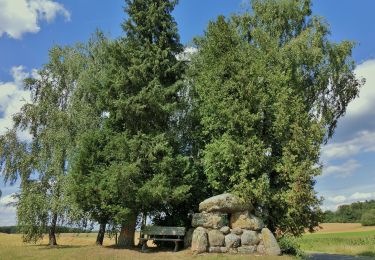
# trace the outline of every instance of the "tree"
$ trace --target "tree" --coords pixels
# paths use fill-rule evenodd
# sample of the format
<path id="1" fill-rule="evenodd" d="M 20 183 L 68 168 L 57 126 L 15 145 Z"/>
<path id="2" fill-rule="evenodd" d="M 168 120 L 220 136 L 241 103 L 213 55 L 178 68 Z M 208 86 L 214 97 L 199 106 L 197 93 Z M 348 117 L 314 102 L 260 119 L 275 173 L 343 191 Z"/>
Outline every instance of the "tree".
<path id="1" fill-rule="evenodd" d="M 232 191 L 253 204 L 259 209 L 269 228 L 300 235 L 306 228 L 313 229 L 321 218 L 319 206 L 321 202 L 314 191 L 315 177 L 322 173 L 319 161 L 321 145 L 333 135 L 338 119 L 344 115 L 349 102 L 357 96 L 361 82 L 357 80 L 353 72 L 354 64 L 351 58 L 351 52 L 354 44 L 350 42 L 333 43 L 328 40 L 329 30 L 327 24 L 320 18 L 311 15 L 311 2 L 307 0 L 253 0 L 252 5 L 253 12 L 234 16 L 229 19 L 221 16 L 214 22 L 210 22 L 205 35 L 196 40 L 198 51 L 189 73 L 197 98 L 200 121 L 205 146 L 201 149 L 204 170 L 211 186 L 216 193 Z"/>
<path id="2" fill-rule="evenodd" d="M 38 73 L 37 77 L 25 79 L 25 88 L 31 92 L 31 103 L 24 105 L 19 113 L 13 116 L 14 127 L 1 137 L 0 159 L 2 172 L 6 181 L 14 182 L 17 178 L 21 178 L 21 192 L 18 197 L 17 210 L 17 218 L 20 231 L 24 234 L 24 242 L 38 241 L 48 226 L 49 232 L 49 245 L 56 245 L 56 228 L 58 221 L 63 221 L 69 205 L 64 202 L 66 198 L 65 189 L 65 183 L 67 172 L 67 156 L 71 147 L 73 135 L 71 124 L 73 120 L 68 113 L 70 97 L 82 66 L 80 54 L 74 48 L 65 48 L 55 47 L 50 50 L 49 61 Z M 30 132 L 31 140 L 21 141 L 16 134 L 20 131 Z"/>
<path id="3" fill-rule="evenodd" d="M 363 214 L 361 218 L 361 222 L 362 226 L 375 226 L 375 209 L 372 209 L 364 213 Z"/>
<path id="4" fill-rule="evenodd" d="M 179 90 L 183 84 L 182 77 L 186 63 L 175 58 L 183 49 L 179 41 L 176 24 L 171 13 L 177 1 L 146 0 L 126 0 L 126 11 L 130 17 L 123 25 L 126 36 L 107 44 L 104 50 L 106 56 L 94 57 L 96 66 L 90 76 L 83 76 L 78 84 L 78 93 L 86 93 L 80 101 L 95 107 L 94 117 L 99 118 L 97 128 L 86 128 L 86 133 L 81 135 L 77 142 L 77 150 L 71 164 L 72 185 L 78 203 L 84 205 L 84 210 L 93 214 L 94 218 L 102 224 L 110 222 L 122 225 L 118 245 L 123 246 L 132 246 L 134 242 L 134 233 L 138 216 L 151 216 L 165 212 L 169 212 L 188 198 L 190 187 L 189 180 L 191 165 L 187 157 L 180 152 L 181 145 L 173 129 L 177 123 L 176 109 L 180 101 Z M 81 196 L 84 192 L 88 196 Z M 99 218 L 99 213 L 104 216 Z"/>

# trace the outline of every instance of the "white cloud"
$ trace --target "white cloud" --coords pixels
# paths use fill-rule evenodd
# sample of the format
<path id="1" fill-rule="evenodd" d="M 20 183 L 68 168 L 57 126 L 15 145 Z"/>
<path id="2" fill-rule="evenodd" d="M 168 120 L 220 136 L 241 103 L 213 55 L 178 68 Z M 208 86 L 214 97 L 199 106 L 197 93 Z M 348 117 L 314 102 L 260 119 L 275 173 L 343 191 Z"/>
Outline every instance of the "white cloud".
<path id="1" fill-rule="evenodd" d="M 19 112 L 22 106 L 26 103 L 30 101 L 30 92 L 25 90 L 24 89 L 23 80 L 31 75 L 25 72 L 23 66 L 19 66 L 17 67 L 13 67 L 11 71 L 13 77 L 13 81 L 4 83 L 0 82 L 0 135 L 4 134 L 7 130 L 11 128 L 13 124 L 12 117 L 15 113 Z M 29 140 L 30 138 L 27 133 L 20 133 L 20 138 L 23 140 Z"/>
<path id="2" fill-rule="evenodd" d="M 339 195 L 335 196 L 327 197 L 325 201 L 325 205 L 321 207 L 323 211 L 324 210 L 333 210 L 333 211 L 337 210 L 339 206 L 349 204 L 356 202 L 362 202 L 368 200 L 374 200 L 375 198 L 375 192 L 370 192 L 364 193 L 360 192 L 356 192 L 348 196 L 343 195 Z"/>
<path id="3" fill-rule="evenodd" d="M 52 0 L 0 0 L 0 37 L 6 33 L 11 37 L 16 39 L 20 39 L 24 33 L 36 33 L 40 31 L 40 21 L 52 22 L 59 14 L 65 17 L 66 20 L 70 20 L 70 13 L 65 9 L 63 5 Z"/>
<path id="4" fill-rule="evenodd" d="M 337 134 L 332 142 L 321 149 L 323 161 L 327 161 L 339 158 L 347 158 L 365 152 L 375 152 L 375 81 L 375 59 L 372 60 L 369 60 L 361 64 L 356 68 L 355 73 L 358 78 L 365 78 L 366 82 L 360 91 L 359 97 L 350 103 L 347 109 L 346 115 L 339 121 L 338 125 Z M 340 139 L 340 142 L 334 141 Z"/>
<path id="5" fill-rule="evenodd" d="M 0 226 L 16 225 L 16 208 L 14 205 L 10 205 L 8 204 L 16 202 L 16 199 L 12 196 L 15 194 L 10 194 L 0 198 L 0 213 L 1 211 L 0 218 Z"/>
<path id="6" fill-rule="evenodd" d="M 198 52 L 198 49 L 194 47 L 186 47 L 183 52 L 177 55 L 176 56 L 177 60 L 186 61 L 190 61 L 192 56 Z"/>
<path id="7" fill-rule="evenodd" d="M 346 197 L 342 195 L 340 195 L 336 196 L 327 198 L 328 201 L 336 203 L 341 203 L 345 202 L 347 198 Z"/>
<path id="8" fill-rule="evenodd" d="M 364 200 L 375 199 L 375 192 L 370 193 L 372 192 L 365 193 L 357 192 L 353 194 L 349 197 L 352 200 Z"/>
<path id="9" fill-rule="evenodd" d="M 347 158 L 358 154 L 364 152 L 375 152 L 375 132 L 363 131 L 358 133 L 350 140 L 328 144 L 322 150 L 322 157 L 324 161 L 328 161 L 334 159 L 343 158 Z"/>
<path id="10" fill-rule="evenodd" d="M 15 193 L 4 196 L 0 198 L 0 207 L 6 207 L 10 205 L 8 204 L 15 203 L 17 201 L 14 197 Z"/>
<path id="11" fill-rule="evenodd" d="M 356 160 L 349 160 L 339 165 L 328 165 L 327 167 L 323 167 L 323 177 L 329 175 L 335 175 L 341 177 L 347 177 L 349 176 L 356 170 L 361 166 Z"/>
<path id="12" fill-rule="evenodd" d="M 349 104 L 346 117 L 351 118 L 361 116 L 365 114 L 370 114 L 375 116 L 375 109 L 374 111 L 375 105 L 374 101 L 375 99 L 375 60 L 369 60 L 359 65 L 356 69 L 355 72 L 358 77 L 366 79 L 366 83 L 361 89 L 359 97 Z"/>

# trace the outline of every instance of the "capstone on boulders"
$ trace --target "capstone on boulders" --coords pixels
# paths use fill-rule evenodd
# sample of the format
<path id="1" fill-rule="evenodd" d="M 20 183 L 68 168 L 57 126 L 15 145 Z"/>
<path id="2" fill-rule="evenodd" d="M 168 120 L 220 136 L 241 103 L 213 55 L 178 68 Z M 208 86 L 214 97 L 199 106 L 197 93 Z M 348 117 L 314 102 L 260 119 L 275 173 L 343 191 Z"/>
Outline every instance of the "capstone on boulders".
<path id="1" fill-rule="evenodd" d="M 252 211 L 253 209 L 253 205 L 244 203 L 241 199 L 234 195 L 232 194 L 226 193 L 224 194 L 218 195 L 207 199 L 200 203 L 199 206 L 199 211 L 202 212 L 214 212 L 231 213 L 241 211 Z"/>

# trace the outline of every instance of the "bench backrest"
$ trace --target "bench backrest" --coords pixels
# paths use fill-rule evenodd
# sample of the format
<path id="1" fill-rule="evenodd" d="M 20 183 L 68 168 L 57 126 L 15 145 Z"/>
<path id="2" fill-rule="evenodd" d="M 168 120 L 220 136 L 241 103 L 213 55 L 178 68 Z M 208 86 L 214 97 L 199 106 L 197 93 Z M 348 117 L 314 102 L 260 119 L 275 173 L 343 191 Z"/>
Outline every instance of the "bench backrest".
<path id="1" fill-rule="evenodd" d="M 155 235 L 178 236 L 184 236 L 185 234 L 185 227 L 174 227 L 156 226 L 147 226 L 142 229 L 142 234 L 147 235 Z"/>

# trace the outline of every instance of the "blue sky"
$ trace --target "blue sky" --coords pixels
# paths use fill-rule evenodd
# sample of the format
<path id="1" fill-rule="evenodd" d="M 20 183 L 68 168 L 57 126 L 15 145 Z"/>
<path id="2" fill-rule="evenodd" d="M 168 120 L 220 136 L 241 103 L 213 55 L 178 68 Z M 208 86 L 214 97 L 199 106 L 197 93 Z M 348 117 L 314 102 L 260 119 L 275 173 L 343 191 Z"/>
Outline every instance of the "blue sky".
<path id="1" fill-rule="evenodd" d="M 346 39 L 359 43 L 352 54 L 358 66 L 356 70 L 357 75 L 366 78 L 367 82 L 361 91 L 360 97 L 349 106 L 347 114 L 340 122 L 335 137 L 322 150 L 322 161 L 325 166 L 323 175 L 317 178 L 316 191 L 326 198 L 323 209 L 334 209 L 339 205 L 365 199 L 375 199 L 375 110 L 375 29 L 373 21 L 373 10 L 375 10 L 375 1 L 371 0 L 313 0 L 313 10 L 315 14 L 325 17 L 331 27 L 333 41 L 340 41 Z M 48 49 L 55 45 L 65 45 L 87 40 L 98 27 L 112 38 L 122 35 L 120 25 L 125 18 L 123 11 L 124 0 L 101 1 L 97 0 L 0 0 L 0 135 L 11 125 L 10 116 L 29 98 L 28 93 L 22 89 L 22 79 L 32 74 L 48 60 Z M 174 13 L 180 30 L 181 39 L 184 44 L 189 44 L 194 36 L 202 35 L 209 21 L 221 14 L 227 15 L 241 11 L 245 0 L 181 0 Z M 1 180 L 0 185 L 3 195 L 0 199 L 0 225 L 15 224 L 15 209 L 4 206 L 11 200 L 9 195 L 18 191 L 18 186 L 4 186 Z"/>

